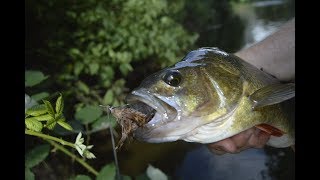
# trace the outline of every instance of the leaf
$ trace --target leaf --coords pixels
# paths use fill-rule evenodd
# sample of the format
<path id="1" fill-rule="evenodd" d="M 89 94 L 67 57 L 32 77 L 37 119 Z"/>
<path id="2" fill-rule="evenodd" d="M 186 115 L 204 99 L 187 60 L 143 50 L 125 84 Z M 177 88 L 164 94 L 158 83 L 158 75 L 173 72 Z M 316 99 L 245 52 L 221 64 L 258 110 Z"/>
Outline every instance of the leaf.
<path id="1" fill-rule="evenodd" d="M 103 104 L 111 104 L 112 103 L 114 98 L 114 94 L 112 89 L 109 89 L 106 93 L 103 98 Z"/>
<path id="2" fill-rule="evenodd" d="M 52 116 L 50 117 L 55 118 L 55 113 L 51 103 L 49 101 L 45 100 L 42 101 L 44 102 L 47 112 Z"/>
<path id="3" fill-rule="evenodd" d="M 29 169 L 31 168 L 25 168 L 25 180 L 35 180 L 35 176 L 34 173 Z"/>
<path id="4" fill-rule="evenodd" d="M 96 63 L 93 63 L 89 64 L 89 71 L 91 75 L 93 75 L 97 74 L 97 73 L 99 69 L 99 65 Z"/>
<path id="5" fill-rule="evenodd" d="M 45 92 L 40 92 L 42 93 L 38 93 L 31 96 L 31 98 L 35 100 L 35 101 L 39 101 L 49 96 L 49 93 Z"/>
<path id="6" fill-rule="evenodd" d="M 76 62 L 74 66 L 74 74 L 77 76 L 81 73 L 84 68 L 84 64 L 81 62 Z"/>
<path id="7" fill-rule="evenodd" d="M 115 163 L 111 163 L 107 165 L 102 168 L 96 178 L 96 180 L 114 180 L 115 178 L 116 172 L 116 168 L 114 164 Z"/>
<path id="8" fill-rule="evenodd" d="M 103 78 L 104 80 L 107 79 L 112 80 L 114 76 L 115 73 L 112 67 L 110 66 L 103 66 L 102 69 L 102 75 L 103 75 L 107 76 Z"/>
<path id="9" fill-rule="evenodd" d="M 92 179 L 88 176 L 84 175 L 77 175 L 74 180 L 90 180 Z"/>
<path id="10" fill-rule="evenodd" d="M 44 76 L 44 74 L 42 72 L 38 71 L 25 71 L 25 86 L 27 87 L 31 87 L 37 84 L 38 84 L 44 80 L 48 78 L 48 76 Z"/>
<path id="11" fill-rule="evenodd" d="M 88 86 L 84 83 L 82 81 L 78 81 L 77 84 L 77 85 L 79 89 L 80 90 L 86 94 L 89 94 L 90 90 Z"/>
<path id="12" fill-rule="evenodd" d="M 130 64 L 126 63 L 125 64 L 121 64 L 119 68 L 120 70 L 123 75 L 126 75 L 133 70 L 132 66 Z"/>
<path id="13" fill-rule="evenodd" d="M 92 129 L 93 131 L 102 129 L 106 129 L 107 128 L 111 125 L 111 127 L 115 127 L 117 124 L 117 123 L 114 117 L 113 116 L 109 116 L 111 118 L 107 118 L 109 117 L 107 116 L 103 116 L 101 117 L 96 121 L 92 124 Z"/>
<path id="14" fill-rule="evenodd" d="M 33 118 L 29 118 L 25 119 L 25 122 L 26 128 L 37 132 L 41 132 L 41 131 L 43 127 L 42 123 Z"/>
<path id="15" fill-rule="evenodd" d="M 167 180 L 168 178 L 160 169 L 156 168 L 155 168 L 151 165 L 149 165 L 146 172 L 147 176 L 152 180 Z"/>
<path id="16" fill-rule="evenodd" d="M 52 115 L 46 114 L 44 115 L 43 115 L 32 117 L 33 118 L 37 120 L 38 121 L 47 121 L 53 118 L 50 116 Z"/>
<path id="17" fill-rule="evenodd" d="M 62 120 L 58 120 L 57 123 L 64 128 L 71 131 L 74 129 L 71 127 L 72 126 Z"/>
<path id="18" fill-rule="evenodd" d="M 125 180 L 131 180 L 131 177 L 126 175 L 121 175 L 122 178 L 120 179 Z"/>
<path id="19" fill-rule="evenodd" d="M 32 108 L 27 109 L 26 114 L 29 115 L 33 116 L 37 116 L 47 113 L 47 109 L 45 105 L 43 104 L 39 105 L 37 105 L 30 107 Z"/>
<path id="20" fill-rule="evenodd" d="M 49 153 L 50 148 L 51 147 L 47 144 L 43 145 L 40 145 L 34 148 L 25 155 L 25 166 L 29 168 L 31 168 L 37 165 L 41 162 L 47 157 Z"/>
<path id="21" fill-rule="evenodd" d="M 51 118 L 53 119 L 48 120 L 46 124 L 46 128 L 51 129 L 49 130 L 53 130 L 56 124 L 57 123 L 55 119 Z"/>
<path id="22" fill-rule="evenodd" d="M 56 110 L 56 113 L 59 115 L 61 115 L 64 107 L 64 103 L 61 93 L 56 102 L 56 108 L 55 106 Z"/>
<path id="23" fill-rule="evenodd" d="M 90 105 L 83 108 L 76 112 L 75 117 L 76 119 L 80 121 L 84 124 L 87 124 L 92 122 L 99 118 L 102 114 L 103 113 L 100 107 L 96 106 L 90 106 Z"/>

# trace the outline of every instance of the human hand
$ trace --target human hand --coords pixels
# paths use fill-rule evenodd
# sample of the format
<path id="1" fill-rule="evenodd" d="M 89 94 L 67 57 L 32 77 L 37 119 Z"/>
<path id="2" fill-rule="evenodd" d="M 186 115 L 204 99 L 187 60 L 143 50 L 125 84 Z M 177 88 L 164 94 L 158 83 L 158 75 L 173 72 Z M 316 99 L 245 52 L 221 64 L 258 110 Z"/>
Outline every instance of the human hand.
<path id="1" fill-rule="evenodd" d="M 227 153 L 238 153 L 246 149 L 251 148 L 262 148 L 266 144 L 270 137 L 271 136 L 267 133 L 257 128 L 253 127 L 238 134 L 223 140 L 213 143 L 207 145 L 210 151 L 216 154 L 221 155 Z"/>

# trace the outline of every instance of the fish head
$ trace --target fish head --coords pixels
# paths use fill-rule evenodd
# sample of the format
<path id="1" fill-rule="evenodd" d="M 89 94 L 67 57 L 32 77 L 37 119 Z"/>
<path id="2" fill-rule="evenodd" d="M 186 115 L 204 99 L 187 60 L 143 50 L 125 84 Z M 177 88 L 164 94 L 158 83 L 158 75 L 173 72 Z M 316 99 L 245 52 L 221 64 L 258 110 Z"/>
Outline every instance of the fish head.
<path id="1" fill-rule="evenodd" d="M 239 77 L 235 70 L 227 70 L 221 67 L 220 63 L 228 54 L 216 48 L 201 48 L 187 54 L 181 61 L 170 67 L 164 69 L 151 75 L 142 81 L 142 83 L 127 96 L 126 100 L 128 104 L 143 103 L 150 108 L 150 107 L 156 111 L 150 121 L 143 126 L 138 128 L 134 133 L 135 138 L 143 141 L 155 143 L 175 141 L 181 139 L 191 136 L 195 129 L 203 125 L 222 118 L 231 112 L 241 95 L 241 84 L 239 81 Z M 214 63 L 216 59 L 219 63 Z"/>

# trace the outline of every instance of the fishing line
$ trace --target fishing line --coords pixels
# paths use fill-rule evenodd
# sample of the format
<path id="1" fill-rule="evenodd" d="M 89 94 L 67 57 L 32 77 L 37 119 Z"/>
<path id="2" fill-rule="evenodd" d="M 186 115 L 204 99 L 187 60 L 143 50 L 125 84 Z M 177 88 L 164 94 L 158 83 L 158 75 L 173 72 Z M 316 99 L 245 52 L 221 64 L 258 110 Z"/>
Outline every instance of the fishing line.
<path id="1" fill-rule="evenodd" d="M 122 180 L 122 177 L 121 177 L 118 163 L 117 154 L 115 147 L 115 143 L 113 133 L 113 129 L 111 125 L 110 118 L 110 108 L 111 108 L 110 106 L 106 106 L 100 105 L 101 108 L 102 106 L 107 113 L 107 117 L 109 121 L 110 124 L 109 127 L 111 138 L 113 153 L 116 169 L 116 179 L 118 180 Z"/>

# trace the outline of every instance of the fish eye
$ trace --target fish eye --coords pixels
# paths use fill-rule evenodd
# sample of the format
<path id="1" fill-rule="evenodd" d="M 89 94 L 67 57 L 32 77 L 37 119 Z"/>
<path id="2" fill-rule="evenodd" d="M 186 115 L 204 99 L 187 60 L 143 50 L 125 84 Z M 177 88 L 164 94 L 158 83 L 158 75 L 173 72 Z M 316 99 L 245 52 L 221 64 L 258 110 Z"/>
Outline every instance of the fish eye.
<path id="1" fill-rule="evenodd" d="M 181 82 L 182 78 L 182 74 L 181 76 L 180 72 L 176 71 L 169 71 L 162 77 L 164 78 L 162 78 L 165 83 L 171 86 L 177 87 Z"/>

